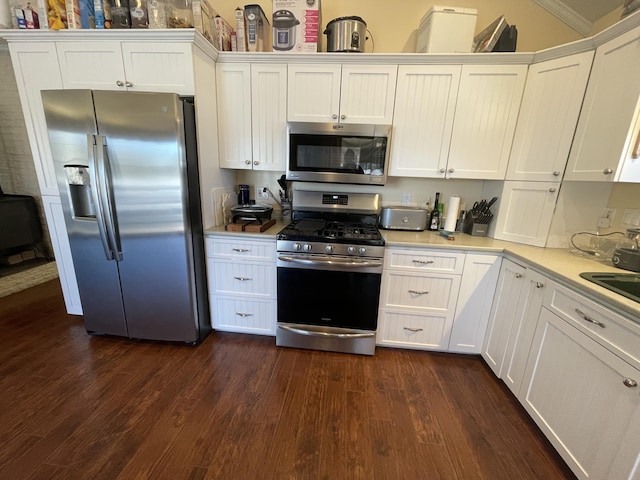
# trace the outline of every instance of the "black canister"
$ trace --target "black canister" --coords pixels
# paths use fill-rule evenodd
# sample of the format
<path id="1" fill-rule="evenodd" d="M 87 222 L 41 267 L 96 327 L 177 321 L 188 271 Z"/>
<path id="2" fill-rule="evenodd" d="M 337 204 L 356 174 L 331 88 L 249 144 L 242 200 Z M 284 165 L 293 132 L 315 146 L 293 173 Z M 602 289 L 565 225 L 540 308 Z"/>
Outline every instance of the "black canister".
<path id="1" fill-rule="evenodd" d="M 238 197 L 238 201 L 239 205 L 249 205 L 250 201 L 250 186 L 248 185 L 242 184 L 244 185 L 239 185 Z"/>

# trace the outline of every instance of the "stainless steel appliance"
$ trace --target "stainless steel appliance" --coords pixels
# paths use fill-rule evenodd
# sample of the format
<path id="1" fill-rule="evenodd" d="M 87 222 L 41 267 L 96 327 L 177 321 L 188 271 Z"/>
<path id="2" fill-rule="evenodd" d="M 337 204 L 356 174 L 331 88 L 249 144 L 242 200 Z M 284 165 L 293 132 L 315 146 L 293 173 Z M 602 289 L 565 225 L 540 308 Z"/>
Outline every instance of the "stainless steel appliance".
<path id="1" fill-rule="evenodd" d="M 370 355 L 374 355 L 379 298 L 384 255 L 384 240 L 376 227 L 380 195 L 365 193 L 331 193 L 296 190 L 294 194 L 292 222 L 277 235 L 277 277 L 278 305 L 276 345 L 283 346 Z"/>
<path id="2" fill-rule="evenodd" d="M 425 208 L 404 206 L 382 207 L 380 214 L 379 226 L 384 229 L 423 231 L 427 228 L 428 212 Z"/>
<path id="3" fill-rule="evenodd" d="M 296 42 L 296 27 L 301 23 L 290 10 L 278 10 L 273 13 L 273 49 L 283 51 L 291 50 L 294 46 Z"/>
<path id="4" fill-rule="evenodd" d="M 195 129 L 194 105 L 187 100 L 169 93 L 139 93 L 83 90 L 42 91 L 42 98 L 65 220 L 82 304 L 85 326 L 89 333 L 123 336 L 132 338 L 197 343 L 210 331 L 209 322 Z"/>
<path id="5" fill-rule="evenodd" d="M 296 122 L 289 122 L 287 128 L 287 163 L 286 180 L 298 181 L 344 183 L 375 185 L 384 185 L 387 174 L 391 127 L 387 125 L 333 124 Z"/>
<path id="6" fill-rule="evenodd" d="M 366 38 L 367 24 L 361 17 L 355 16 L 338 17 L 332 20 L 328 23 L 324 33 L 327 37 L 327 52 L 353 52 L 360 53 L 364 52 L 365 42 Z"/>

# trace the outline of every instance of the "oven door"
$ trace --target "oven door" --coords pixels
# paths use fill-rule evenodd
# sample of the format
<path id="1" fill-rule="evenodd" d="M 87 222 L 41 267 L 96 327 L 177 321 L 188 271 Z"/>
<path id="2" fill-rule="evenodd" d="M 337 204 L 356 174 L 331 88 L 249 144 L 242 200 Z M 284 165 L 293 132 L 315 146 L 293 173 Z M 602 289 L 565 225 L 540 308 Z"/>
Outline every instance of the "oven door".
<path id="1" fill-rule="evenodd" d="M 277 266 L 278 304 L 278 325 L 276 333 L 276 345 L 365 354 L 374 354 L 381 279 L 382 260 L 306 254 L 279 254 Z"/>
<path id="2" fill-rule="evenodd" d="M 389 126 L 371 125 L 311 124 L 305 123 L 289 123 L 287 138 L 288 142 L 287 180 L 305 181 L 385 185 L 388 159 Z"/>

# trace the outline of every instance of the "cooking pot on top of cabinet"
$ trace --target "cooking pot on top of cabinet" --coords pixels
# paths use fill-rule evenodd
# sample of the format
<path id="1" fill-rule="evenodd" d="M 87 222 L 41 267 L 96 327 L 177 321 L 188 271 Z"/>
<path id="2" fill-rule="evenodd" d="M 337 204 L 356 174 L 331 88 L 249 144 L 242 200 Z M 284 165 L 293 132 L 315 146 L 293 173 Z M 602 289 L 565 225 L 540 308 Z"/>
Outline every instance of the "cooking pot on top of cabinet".
<path id="1" fill-rule="evenodd" d="M 276 50 L 286 51 L 292 49 L 296 42 L 296 26 L 300 24 L 300 22 L 290 10 L 278 10 L 273 13 L 273 48 Z"/>
<path id="2" fill-rule="evenodd" d="M 328 23 L 324 33 L 327 37 L 327 52 L 351 52 L 362 53 L 364 50 L 367 26 L 365 21 L 361 17 L 355 16 L 349 16 L 345 17 L 340 17 L 332 20 Z"/>

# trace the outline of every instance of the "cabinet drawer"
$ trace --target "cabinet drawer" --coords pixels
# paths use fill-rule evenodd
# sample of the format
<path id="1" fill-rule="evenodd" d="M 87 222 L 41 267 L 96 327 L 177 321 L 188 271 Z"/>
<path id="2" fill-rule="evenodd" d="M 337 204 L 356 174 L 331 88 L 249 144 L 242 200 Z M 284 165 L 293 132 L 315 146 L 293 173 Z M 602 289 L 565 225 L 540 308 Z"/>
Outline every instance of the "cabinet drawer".
<path id="1" fill-rule="evenodd" d="M 444 350 L 448 348 L 453 320 L 453 314 L 433 315 L 423 315 L 382 310 L 380 316 L 377 337 L 377 344 L 412 348 Z"/>
<path id="2" fill-rule="evenodd" d="M 258 301 L 247 299 L 239 299 L 231 297 L 224 297 L 213 295 L 211 296 L 212 312 L 212 325 L 213 329 L 233 332 L 252 333 L 267 335 L 275 335 L 276 315 L 276 301 Z"/>
<path id="3" fill-rule="evenodd" d="M 206 251 L 208 257 L 218 257 L 240 259 L 245 259 L 253 261 L 264 261 L 275 262 L 275 258 L 276 246 L 275 241 L 270 241 L 248 240 L 235 237 L 231 238 L 206 238 Z"/>
<path id="4" fill-rule="evenodd" d="M 395 308 L 401 307 L 424 310 L 441 313 L 454 313 L 461 281 L 461 277 L 456 275 L 415 275 L 392 272 L 387 272 L 383 280 L 385 284 L 382 289 L 384 296 L 381 302 L 383 306 Z"/>
<path id="5" fill-rule="evenodd" d="M 419 271 L 443 273 L 458 274 L 462 273 L 464 264 L 465 254 L 445 251 L 440 251 L 436 252 L 427 250 L 403 250 L 389 249 L 386 254 L 385 259 L 385 269 L 405 269 L 413 271 Z"/>
<path id="6" fill-rule="evenodd" d="M 209 285 L 210 293 L 229 295 L 246 295 L 271 298 L 275 298 L 276 284 L 276 268 L 273 264 L 230 261 L 209 258 L 207 266 L 208 270 Z"/>
<path id="7" fill-rule="evenodd" d="M 640 325 L 618 314 L 613 312 L 589 299 L 559 284 L 552 283 L 546 293 L 544 302 L 544 306 L 562 318 L 588 334 L 597 341 L 636 366 L 636 368 L 640 368 Z"/>

